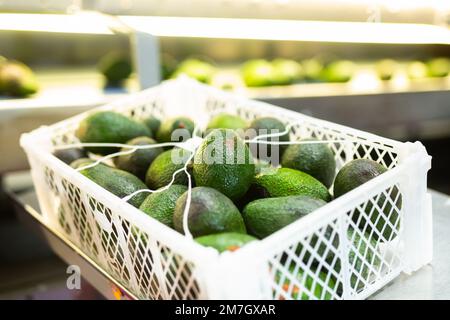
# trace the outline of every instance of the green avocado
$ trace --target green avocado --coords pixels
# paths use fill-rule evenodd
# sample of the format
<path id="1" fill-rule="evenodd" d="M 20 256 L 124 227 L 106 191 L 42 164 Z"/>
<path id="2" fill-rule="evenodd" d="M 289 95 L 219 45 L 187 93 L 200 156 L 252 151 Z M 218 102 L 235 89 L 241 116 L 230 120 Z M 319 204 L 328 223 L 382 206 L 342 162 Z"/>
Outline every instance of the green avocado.
<path id="1" fill-rule="evenodd" d="M 322 72 L 322 77 L 324 81 L 331 82 L 348 82 L 352 78 L 355 71 L 355 67 L 354 63 L 348 60 L 340 60 L 329 63 Z"/>
<path id="2" fill-rule="evenodd" d="M 33 94 L 37 92 L 39 87 L 36 77 L 32 70 L 29 67 L 22 63 L 17 61 L 8 61 L 0 63 L 0 94 L 4 94 L 12 96 L 21 97 L 25 97 L 29 95 Z"/>
<path id="3" fill-rule="evenodd" d="M 183 168 L 191 155 L 191 152 L 180 148 L 175 148 L 163 152 L 156 157 L 149 167 L 146 173 L 145 182 L 148 187 L 155 190 L 168 185 L 171 181 L 174 173 Z M 173 184 L 188 185 L 188 177 L 184 171 L 181 171 L 176 174 Z M 188 170 L 191 170 L 189 164 Z"/>
<path id="4" fill-rule="evenodd" d="M 278 58 L 272 61 L 273 69 L 273 73 L 272 84 L 277 85 L 288 85 L 293 83 L 303 78 L 303 72 L 301 64 L 300 64 L 294 60 Z"/>
<path id="5" fill-rule="evenodd" d="M 320 59 L 314 58 L 310 58 L 312 59 L 307 59 L 302 61 L 302 66 L 304 77 L 307 80 L 312 81 L 316 81 L 320 80 L 320 77 L 324 68 L 324 66 Z"/>
<path id="6" fill-rule="evenodd" d="M 253 181 L 252 188 L 253 192 L 257 194 L 259 198 L 264 197 L 280 197 L 298 195 L 304 195 L 325 201 L 330 201 L 331 197 L 326 187 L 319 181 L 308 174 L 301 171 L 289 168 L 275 168 L 272 170 L 266 170 L 262 173 L 256 175 Z"/>
<path id="7" fill-rule="evenodd" d="M 348 192 L 370 180 L 387 171 L 387 169 L 382 165 L 372 160 L 368 159 L 357 159 L 351 161 L 342 167 L 339 171 L 336 177 L 334 185 L 334 196 L 338 197 Z"/>
<path id="8" fill-rule="evenodd" d="M 106 85 L 108 86 L 117 87 L 121 86 L 122 82 L 130 76 L 132 72 L 132 68 L 130 59 L 126 55 L 116 52 L 112 52 L 102 57 L 98 64 L 99 71 L 103 74 L 106 80 Z"/>
<path id="9" fill-rule="evenodd" d="M 138 178 L 128 172 L 118 169 L 110 167 L 101 163 L 93 167 L 87 168 L 80 171 L 79 172 L 102 187 L 120 198 L 125 197 L 139 190 L 147 189 L 146 185 Z M 139 193 L 130 199 L 128 202 L 134 206 L 139 207 L 146 197 L 147 193 Z M 92 160 L 83 158 L 76 160 L 70 165 L 74 168 L 79 168 L 92 162 Z"/>
<path id="10" fill-rule="evenodd" d="M 269 134 L 280 134 L 286 131 L 286 127 L 284 123 L 277 119 L 272 117 L 260 117 L 253 120 L 250 124 L 246 133 L 249 139 L 253 139 L 257 136 Z M 254 156 L 260 159 L 271 162 L 275 166 L 279 164 L 283 153 L 287 146 L 288 145 L 281 145 L 261 143 L 251 143 L 249 146 Z M 272 142 L 286 142 L 290 140 L 289 133 L 288 131 L 287 133 L 280 136 L 275 137 L 261 138 L 260 140 Z M 278 158 L 271 158 L 276 155 Z"/>
<path id="11" fill-rule="evenodd" d="M 427 62 L 428 72 L 428 74 L 432 77 L 446 77 L 450 72 L 450 59 L 448 58 L 443 57 L 439 58 L 434 58 Z"/>
<path id="12" fill-rule="evenodd" d="M 80 148 L 69 148 L 67 149 L 63 149 L 57 150 L 52 154 L 56 157 L 65 163 L 70 165 L 72 162 L 78 159 L 87 157 L 87 154 L 85 150 Z"/>
<path id="13" fill-rule="evenodd" d="M 381 80 L 391 80 L 394 75 L 396 71 L 397 67 L 397 63 L 395 60 L 389 59 L 385 59 L 378 61 L 375 65 L 375 69 L 376 73 Z"/>
<path id="14" fill-rule="evenodd" d="M 156 157 L 164 151 L 162 147 L 154 147 L 156 148 L 142 149 L 138 149 L 132 153 L 128 154 L 121 155 L 114 159 L 114 163 L 117 168 L 131 173 L 139 178 L 143 181 L 145 180 L 146 173 L 149 167 Z M 145 137 L 137 137 L 130 140 L 125 143 L 131 145 L 141 146 L 146 145 L 151 145 L 157 142 L 151 138 L 143 136 Z M 120 151 L 128 151 L 131 149 L 123 147 Z"/>
<path id="15" fill-rule="evenodd" d="M 191 137 L 194 130 L 195 125 L 193 121 L 186 117 L 177 117 L 169 119 L 162 122 L 156 134 L 156 140 L 161 143 L 166 142 L 180 142 L 185 141 Z"/>
<path id="16" fill-rule="evenodd" d="M 161 75 L 163 80 L 169 79 L 175 71 L 178 63 L 174 56 L 170 54 L 166 53 L 162 53 L 161 56 Z"/>
<path id="17" fill-rule="evenodd" d="M 181 195 L 186 191 L 187 191 L 187 187 L 183 185 L 177 185 L 175 184 L 164 190 L 157 190 L 157 192 L 152 193 L 146 197 L 142 204 L 140 205 L 139 209 L 162 223 L 174 229 L 173 220 L 173 216 L 176 202 Z"/>
<path id="18" fill-rule="evenodd" d="M 172 77 L 176 77 L 183 74 L 197 80 L 198 81 L 204 83 L 210 83 L 216 71 L 214 67 L 210 64 L 206 62 L 196 59 L 191 58 L 185 60 L 179 64 L 175 71 L 172 75 Z"/>
<path id="19" fill-rule="evenodd" d="M 197 150 L 194 157 L 193 172 L 194 178 L 197 186 L 205 186 L 215 188 L 233 200 L 237 200 L 246 193 L 252 181 L 255 171 L 254 161 L 249 149 L 234 131 L 229 129 L 213 129 L 205 138 Z"/>
<path id="20" fill-rule="evenodd" d="M 248 232 L 253 235 L 259 238 L 264 238 L 312 212 L 326 204 L 325 201 L 301 195 L 302 196 L 292 196 L 258 199 L 247 204 L 243 211 L 243 216 Z"/>
<path id="21" fill-rule="evenodd" d="M 222 113 L 217 115 L 211 119 L 207 126 L 207 129 L 230 129 L 234 130 L 238 129 L 242 129 L 246 128 L 247 124 L 245 120 L 238 116 L 224 113 Z"/>
<path id="22" fill-rule="evenodd" d="M 339 197 L 387 171 L 384 166 L 370 159 L 356 159 L 346 164 L 339 170 L 334 183 L 334 196 Z M 397 221 L 399 217 L 398 210 L 393 210 L 391 203 L 384 204 L 387 200 L 383 193 L 379 198 L 377 204 L 379 207 L 384 208 L 382 217 L 380 217 L 380 211 L 377 209 L 372 210 L 374 206 L 369 202 L 365 209 L 365 213 L 370 216 L 370 221 L 375 224 L 377 232 L 373 232 L 372 236 L 377 240 L 381 234 L 385 241 L 389 241 L 393 239 L 398 232 L 399 225 Z M 401 196 L 398 196 L 398 188 L 394 187 L 389 196 L 392 202 L 396 201 L 395 205 L 399 210 L 401 207 Z M 360 219 L 360 211 L 355 211 L 352 216 L 352 220 L 356 223 L 359 223 L 359 228 L 365 228 L 367 222 L 365 218 Z M 386 224 L 386 219 L 389 214 L 389 222 L 395 227 L 395 231 L 391 226 Z"/>
<path id="23" fill-rule="evenodd" d="M 253 87 L 270 86 L 272 83 L 274 73 L 274 69 L 273 65 L 269 62 L 265 60 L 261 59 L 254 60 L 249 60 L 242 66 L 241 71 L 242 77 L 245 84 L 249 87 Z"/>
<path id="24" fill-rule="evenodd" d="M 119 113 L 111 111 L 101 111 L 92 113 L 81 121 L 75 133 L 76 137 L 83 143 L 125 143 L 133 138 L 141 136 L 149 136 L 152 134 L 145 124 L 141 123 Z M 120 148 L 112 147 L 86 147 L 85 149 L 91 152 L 101 154 L 103 155 L 117 152 Z"/>
<path id="25" fill-rule="evenodd" d="M 428 70 L 426 64 L 420 61 L 413 61 L 409 63 L 408 64 L 406 70 L 409 79 L 419 79 L 426 78 L 428 73 Z"/>
<path id="26" fill-rule="evenodd" d="M 252 236 L 245 234 L 233 232 L 227 232 L 221 233 L 208 235 L 199 237 L 194 240 L 204 246 L 208 247 L 212 247 L 219 251 L 220 253 L 226 251 L 234 251 L 242 247 L 249 242 L 259 240 Z"/>
<path id="27" fill-rule="evenodd" d="M 328 189 L 332 184 L 334 179 L 336 168 L 336 164 L 333 152 L 328 146 L 327 144 L 321 143 L 316 139 L 304 139 L 300 141 L 312 142 L 316 141 L 319 143 L 292 144 L 288 146 L 282 157 L 281 164 L 284 167 L 300 170 L 312 176 L 324 184 Z"/>
<path id="28" fill-rule="evenodd" d="M 246 233 L 245 225 L 242 217 L 238 209 L 230 199 L 215 189 L 207 187 L 196 187 L 191 190 L 191 200 L 188 213 L 188 224 L 189 230 L 193 237 L 197 237 L 216 233 L 229 232 Z M 188 196 L 188 192 L 186 192 L 177 200 L 174 213 L 173 222 L 176 230 L 184 234 L 183 223 L 183 216 Z"/>
<path id="29" fill-rule="evenodd" d="M 156 136 L 157 131 L 158 131 L 161 124 L 161 121 L 157 118 L 153 116 L 149 116 L 149 117 L 143 119 L 142 121 L 150 130 L 152 134 L 152 137 Z"/>

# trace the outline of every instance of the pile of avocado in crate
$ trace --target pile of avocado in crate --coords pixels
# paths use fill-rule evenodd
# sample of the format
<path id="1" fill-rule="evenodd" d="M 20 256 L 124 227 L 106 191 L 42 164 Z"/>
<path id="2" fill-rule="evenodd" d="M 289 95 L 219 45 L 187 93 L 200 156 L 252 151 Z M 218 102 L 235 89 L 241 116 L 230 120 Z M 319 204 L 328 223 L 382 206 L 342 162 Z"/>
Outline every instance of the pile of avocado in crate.
<path id="1" fill-rule="evenodd" d="M 200 244 L 215 248 L 220 252 L 237 250 L 249 242 L 264 238 L 321 207 L 331 200 L 344 194 L 386 171 L 385 167 L 370 159 L 356 159 L 345 164 L 336 175 L 335 155 L 327 142 L 311 138 L 290 141 L 290 125 L 272 117 L 259 117 L 249 123 L 237 115 L 222 113 L 214 115 L 201 133 L 192 119 L 182 116 L 166 119 L 149 118 L 137 120 L 112 111 L 98 111 L 87 116 L 79 124 L 75 135 L 86 146 L 82 149 L 61 149 L 54 152 L 56 156 L 102 187 L 121 198 L 127 198 L 129 203 L 153 218 L 183 234 L 188 233 Z M 369 217 L 376 229 L 364 243 L 376 243 L 381 234 L 384 239 L 391 239 L 393 230 L 385 225 L 375 212 Z M 113 163 L 97 162 L 88 156 L 93 154 L 113 158 Z M 194 148 L 184 148 L 186 139 L 199 141 Z M 349 240 L 361 242 L 361 236 L 352 236 L 353 230 L 349 230 Z M 350 251 L 350 263 L 357 259 L 355 251 Z M 351 217 L 357 226 L 361 219 L 356 214 Z M 356 245 L 357 250 L 367 251 L 366 245 Z M 322 288 L 318 286 L 314 295 L 320 296 Z M 391 222 L 394 226 L 397 216 L 391 215 Z M 184 218 L 187 213 L 187 230 Z"/>

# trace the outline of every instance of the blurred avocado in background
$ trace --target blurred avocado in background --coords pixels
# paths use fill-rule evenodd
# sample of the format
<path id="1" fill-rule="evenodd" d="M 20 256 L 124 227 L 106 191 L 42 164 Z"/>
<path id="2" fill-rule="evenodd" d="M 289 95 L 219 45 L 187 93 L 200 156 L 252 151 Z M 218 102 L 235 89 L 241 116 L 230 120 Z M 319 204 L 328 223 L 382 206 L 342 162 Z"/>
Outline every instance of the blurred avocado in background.
<path id="1" fill-rule="evenodd" d="M 133 70 L 132 67 L 130 58 L 125 54 L 118 52 L 111 52 L 101 58 L 98 64 L 98 70 L 104 75 L 106 82 L 105 87 L 122 87 L 125 80 L 130 77 Z"/>
<path id="2" fill-rule="evenodd" d="M 291 84 L 303 78 L 303 72 L 302 67 L 299 63 L 294 60 L 278 58 L 272 61 L 273 73 L 272 84 L 277 85 L 286 85 Z"/>
<path id="3" fill-rule="evenodd" d="M 166 53 L 162 53 L 161 56 L 161 75 L 162 79 L 166 80 L 170 78 L 177 68 L 178 63 L 174 56 L 170 54 Z"/>
<path id="4" fill-rule="evenodd" d="M 193 58 L 188 58 L 180 63 L 172 75 L 173 79 L 174 78 L 182 74 L 186 74 L 185 75 L 195 79 L 200 82 L 208 84 L 210 83 L 216 71 L 215 67 L 211 64 L 201 60 Z"/>
<path id="5" fill-rule="evenodd" d="M 7 60 L 6 58 L 0 56 L 0 94 L 8 95 L 18 97 L 24 97 L 28 96 L 37 92 L 39 87 L 36 77 L 32 70 L 24 64 L 18 61 Z"/>
<path id="6" fill-rule="evenodd" d="M 257 87 L 268 86 L 272 84 L 273 76 L 274 72 L 274 68 L 272 64 L 266 60 L 262 59 L 255 59 L 253 60 L 249 60 L 242 65 L 241 72 L 244 83 L 249 87 Z"/>
<path id="7" fill-rule="evenodd" d="M 338 60 L 328 64 L 323 70 L 321 76 L 324 81 L 331 82 L 348 82 L 352 78 L 355 71 L 355 65 L 352 61 L 348 60 Z"/>
<path id="8" fill-rule="evenodd" d="M 450 70 L 450 59 L 443 57 L 439 57 L 441 58 L 436 58 L 432 59 L 427 62 L 428 71 L 428 75 L 432 77 L 445 77 L 449 74 Z"/>
<path id="9" fill-rule="evenodd" d="M 411 61 L 413 62 L 408 63 L 406 71 L 409 78 L 412 79 L 419 79 L 427 77 L 428 70 L 426 64 L 420 61 Z"/>
<path id="10" fill-rule="evenodd" d="M 375 65 L 375 71 L 379 79 L 384 80 L 391 80 L 396 71 L 398 67 L 398 65 L 396 61 L 392 59 L 385 59 L 378 61 Z"/>
<path id="11" fill-rule="evenodd" d="M 315 58 L 310 58 L 312 59 L 307 59 L 302 61 L 302 65 L 303 73 L 305 80 L 314 81 L 318 81 L 320 80 L 320 76 L 324 67 L 323 63 L 319 59 Z"/>

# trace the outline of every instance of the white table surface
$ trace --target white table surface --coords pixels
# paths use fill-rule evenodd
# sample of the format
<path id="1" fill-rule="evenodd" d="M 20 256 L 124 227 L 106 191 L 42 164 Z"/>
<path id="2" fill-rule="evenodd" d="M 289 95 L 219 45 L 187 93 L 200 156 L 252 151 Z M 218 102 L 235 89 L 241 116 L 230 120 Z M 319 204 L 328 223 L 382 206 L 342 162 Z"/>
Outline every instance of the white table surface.
<path id="1" fill-rule="evenodd" d="M 395 279 L 389 284 L 370 298 L 378 300 L 383 299 L 450 299 L 450 197 L 444 194 L 429 189 L 432 195 L 433 215 L 433 259 L 431 264 L 422 268 L 411 275 L 402 274 Z"/>

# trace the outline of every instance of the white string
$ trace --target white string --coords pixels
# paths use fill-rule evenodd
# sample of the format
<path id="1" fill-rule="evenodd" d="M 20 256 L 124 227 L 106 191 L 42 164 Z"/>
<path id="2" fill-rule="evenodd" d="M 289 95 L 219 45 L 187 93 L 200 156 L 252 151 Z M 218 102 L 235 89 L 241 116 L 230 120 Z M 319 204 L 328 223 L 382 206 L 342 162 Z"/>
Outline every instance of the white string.
<path id="1" fill-rule="evenodd" d="M 173 173 L 171 181 L 165 186 L 158 189 L 152 190 L 154 189 L 141 189 L 134 192 L 133 193 L 122 198 L 121 199 L 125 201 L 127 201 L 129 200 L 136 195 L 142 193 L 146 192 L 151 193 L 156 193 L 164 191 L 170 188 L 174 182 L 175 178 L 175 177 L 179 172 L 183 171 L 184 168 L 180 168 Z"/>
<path id="2" fill-rule="evenodd" d="M 57 146 L 53 149 L 57 150 L 61 150 L 70 148 L 91 147 L 115 147 L 130 148 L 130 150 L 121 151 L 104 156 L 100 158 L 94 162 L 84 166 L 74 169 L 80 171 L 91 168 L 112 158 L 123 155 L 131 154 L 140 149 L 150 149 L 160 147 L 173 146 L 177 146 L 183 149 L 188 151 L 192 151 L 184 142 L 180 142 L 176 143 L 171 142 L 169 143 L 148 144 L 142 145 L 130 145 L 126 144 L 104 143 L 81 143 L 69 144 L 61 146 Z"/>
<path id="3" fill-rule="evenodd" d="M 333 143 L 354 142 L 358 140 L 354 139 L 349 139 L 319 140 L 309 140 L 287 141 L 279 141 L 259 140 L 259 139 L 276 137 L 280 137 L 285 135 L 289 133 L 293 125 L 291 124 L 287 124 L 285 130 L 281 132 L 275 133 L 270 133 L 257 136 L 251 139 L 244 139 L 244 143 L 253 143 L 262 144 L 279 145 L 302 144 L 318 144 Z"/>
<path id="4" fill-rule="evenodd" d="M 117 156 L 130 154 L 135 152 L 138 149 L 136 148 L 132 148 L 132 149 L 125 151 L 118 152 L 110 154 L 106 156 L 102 157 L 94 162 L 89 164 L 75 169 L 75 170 L 80 171 L 94 167 L 101 163 L 102 163 L 107 160 L 113 158 Z"/>
<path id="5" fill-rule="evenodd" d="M 191 203 L 192 185 L 192 179 L 190 174 L 187 169 L 187 166 L 194 156 L 196 151 L 199 146 L 199 144 L 196 145 L 195 144 L 192 153 L 188 159 L 183 169 L 185 172 L 188 178 L 188 186 L 186 202 L 185 207 L 183 213 L 183 227 L 184 235 L 188 238 L 192 240 L 193 238 L 192 234 L 190 232 L 189 227 L 189 223 L 188 217 Z M 197 134 L 200 129 L 198 125 L 195 125 L 194 128 L 192 135 L 193 139 L 197 138 Z"/>
<path id="6" fill-rule="evenodd" d="M 334 140 L 308 140 L 288 141 L 274 141 L 260 140 L 256 141 L 252 140 L 244 140 L 244 142 L 249 143 L 266 144 L 277 145 L 281 145 L 302 144 L 321 144 L 336 143 L 351 142 L 355 142 L 350 139 L 351 140 L 344 140 L 336 139 Z"/>
<path id="7" fill-rule="evenodd" d="M 188 217 L 191 203 L 192 185 L 191 176 L 188 171 L 187 168 L 188 163 L 189 163 L 195 154 L 196 153 L 192 153 L 192 154 L 188 160 L 187 164 L 185 165 L 184 170 L 188 178 L 188 186 L 186 203 L 183 214 L 183 229 L 185 236 L 189 238 L 189 239 L 193 239 L 193 237 L 191 233 L 190 232 L 188 222 Z"/>
<path id="8" fill-rule="evenodd" d="M 275 137 L 279 137 L 289 133 L 292 127 L 292 125 L 291 124 L 287 124 L 285 130 L 281 132 L 264 134 L 263 135 L 259 135 L 255 137 L 250 140 L 244 140 L 244 142 L 248 142 L 250 143 L 258 140 L 258 139 Z"/>
<path id="9" fill-rule="evenodd" d="M 177 146 L 181 144 L 180 142 L 167 142 L 163 143 L 160 143 L 140 145 L 134 145 L 115 143 L 78 143 L 68 144 L 57 146 L 54 147 L 54 150 L 60 150 L 72 148 L 95 147 L 112 147 L 121 148 L 144 149 L 149 149 L 159 147 L 164 147 Z"/>

